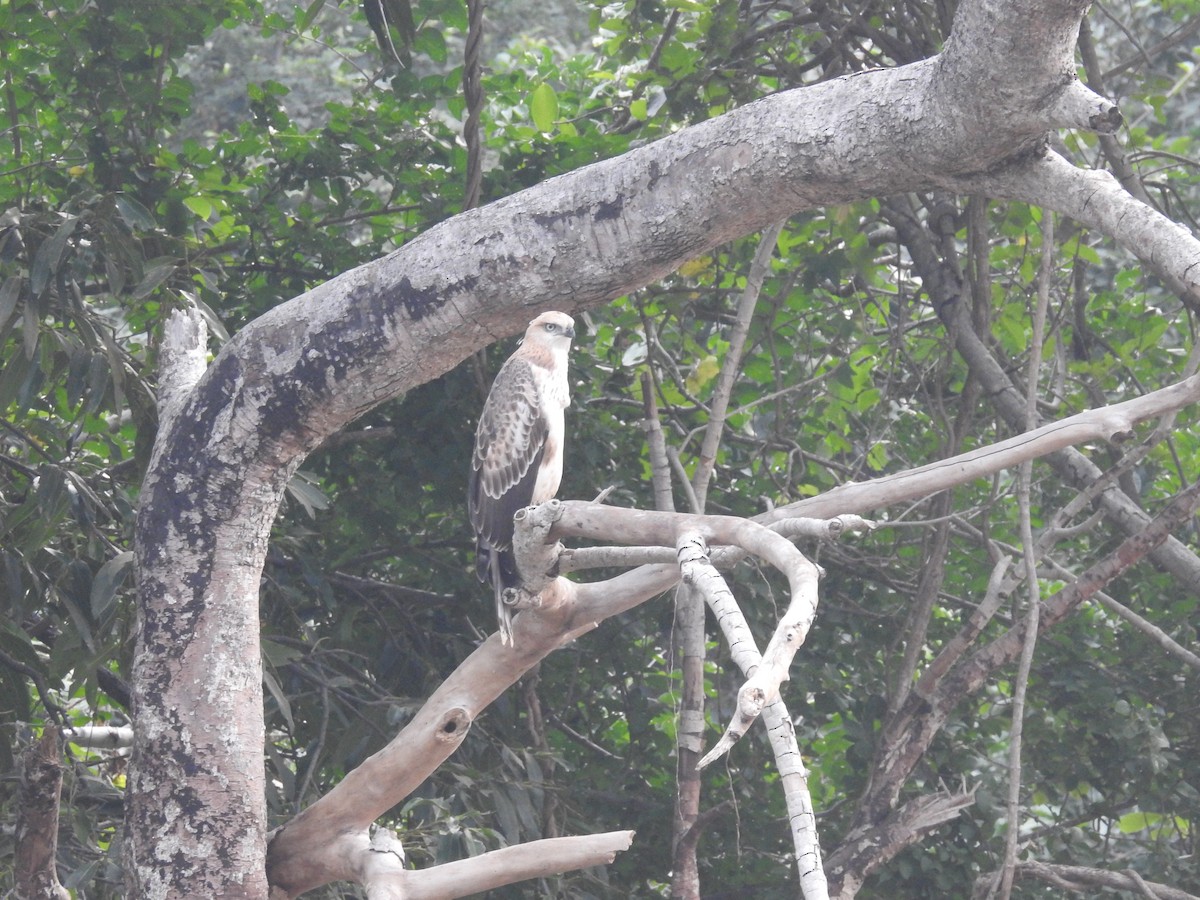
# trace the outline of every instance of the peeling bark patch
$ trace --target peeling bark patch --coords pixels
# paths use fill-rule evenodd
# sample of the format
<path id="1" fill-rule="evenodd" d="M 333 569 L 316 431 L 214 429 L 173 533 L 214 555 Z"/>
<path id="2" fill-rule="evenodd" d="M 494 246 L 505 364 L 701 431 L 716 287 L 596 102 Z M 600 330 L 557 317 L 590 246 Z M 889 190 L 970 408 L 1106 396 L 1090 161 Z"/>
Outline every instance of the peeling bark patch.
<path id="1" fill-rule="evenodd" d="M 142 640 L 169 659 L 177 659 L 186 652 L 205 611 L 206 597 L 211 588 L 211 568 L 221 524 L 239 504 L 238 500 L 245 483 L 244 456 L 234 454 L 231 459 L 222 458 L 215 447 L 225 434 L 219 424 L 229 414 L 231 404 L 245 403 L 234 390 L 244 379 L 243 361 L 232 355 L 220 357 L 173 424 L 166 453 L 156 464 L 157 476 L 142 497 L 136 526 L 142 598 Z"/>
<path id="2" fill-rule="evenodd" d="M 169 752 L 174 760 L 179 771 L 189 778 L 196 776 L 202 772 L 201 766 L 197 763 L 194 750 L 176 744 Z M 194 791 L 182 790 L 172 795 L 174 800 L 180 803 L 182 813 L 186 816 L 192 817 L 204 810 L 205 806 L 195 795 Z M 172 713 L 173 724 L 176 729 L 182 730 L 184 726 L 177 714 Z"/>
<path id="3" fill-rule="evenodd" d="M 647 189 L 653 189 L 664 174 L 661 166 L 657 160 L 651 160 L 648 168 L 647 185 Z"/>
<path id="4" fill-rule="evenodd" d="M 624 198 L 619 196 L 615 200 L 609 201 L 603 201 L 595 205 L 594 220 L 598 222 L 616 219 L 620 216 L 623 208 Z"/>
<path id="5" fill-rule="evenodd" d="M 980 174 L 999 173 L 1012 166 L 1018 166 L 1044 158 L 1050 149 L 1050 134 L 1046 133 L 1018 148 L 1014 153 L 995 162 Z M 962 173 L 969 176 L 977 173 Z"/>
<path id="6" fill-rule="evenodd" d="M 303 379 L 310 363 L 331 368 L 334 380 L 341 380 L 350 368 L 366 355 L 379 351 L 387 345 L 389 328 L 395 319 L 394 309 L 385 289 L 363 284 L 350 291 L 346 298 L 347 315 L 345 319 L 328 325 L 320 331 L 310 336 L 307 350 L 295 371 L 296 377 Z M 406 276 L 400 282 L 396 290 L 400 301 L 412 320 L 417 321 L 442 305 L 435 290 L 416 291 Z"/>
<path id="7" fill-rule="evenodd" d="M 614 199 L 581 205 L 571 209 L 549 214 L 532 214 L 533 221 L 539 226 L 545 228 L 550 228 L 573 220 L 590 218 L 596 222 L 608 221 L 616 219 L 621 215 L 624 203 L 624 197 L 619 196 Z"/>
<path id="8" fill-rule="evenodd" d="M 421 288 L 415 287 L 407 276 L 400 279 L 395 289 L 397 298 L 413 322 L 419 321 L 429 314 L 437 311 L 447 303 L 455 293 L 473 292 L 477 279 L 473 278 L 464 279 L 462 284 L 442 289 L 432 286 Z"/>
<path id="9" fill-rule="evenodd" d="M 298 371 L 294 377 L 290 376 L 275 383 L 269 399 L 260 409 L 263 435 L 277 441 L 303 427 L 307 410 L 314 405 L 316 393 L 305 376 Z M 322 362 L 319 367 L 323 370 L 336 367 L 329 363 Z"/>
<path id="10" fill-rule="evenodd" d="M 192 547 L 211 547 L 211 525 L 216 516 L 231 507 L 237 496 L 239 480 L 220 476 L 226 473 L 227 467 L 216 463 L 210 447 L 218 418 L 229 403 L 232 392 L 228 386 L 236 383 L 241 374 L 239 361 L 232 356 L 214 363 L 214 377 L 204 383 L 194 399 L 180 415 L 169 438 L 170 454 L 157 462 L 159 476 L 142 502 L 138 522 L 144 556 L 142 560 L 143 567 L 154 567 L 162 563 L 168 540 L 173 531 L 193 539 Z"/>
<path id="11" fill-rule="evenodd" d="M 474 241 L 475 246 L 482 246 L 488 243 L 495 241 L 503 242 L 507 236 L 503 231 L 494 231 L 490 233 L 477 236 Z"/>
<path id="12" fill-rule="evenodd" d="M 164 610 L 160 604 L 144 604 L 142 619 L 142 639 L 146 647 L 156 647 L 164 661 L 179 659 L 186 652 L 195 633 L 195 627 L 204 612 L 203 588 L 210 582 L 206 573 L 189 573 L 189 587 L 192 591 L 192 597 L 181 604 L 174 604 Z M 148 583 L 147 593 L 152 592 L 161 597 L 166 591 L 166 587 L 156 590 Z M 168 687 L 165 683 L 155 687 L 164 689 Z"/>

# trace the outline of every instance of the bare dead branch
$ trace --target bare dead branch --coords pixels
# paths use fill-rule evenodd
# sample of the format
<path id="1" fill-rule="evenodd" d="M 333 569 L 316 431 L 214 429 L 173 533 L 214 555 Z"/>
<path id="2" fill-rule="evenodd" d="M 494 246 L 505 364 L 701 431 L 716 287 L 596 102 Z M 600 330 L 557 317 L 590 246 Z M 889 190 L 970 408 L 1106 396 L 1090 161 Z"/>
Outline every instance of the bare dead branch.
<path id="1" fill-rule="evenodd" d="M 942 648 L 933 661 L 926 666 L 914 689 L 921 696 L 927 698 L 933 694 L 943 677 L 973 644 L 997 611 L 1006 595 L 1002 586 L 1012 561 L 1010 556 L 1002 556 L 993 567 L 984 597 L 966 623 Z"/>
<path id="2" fill-rule="evenodd" d="M 563 548 L 557 558 L 555 573 L 563 574 L 595 568 L 629 567 L 641 565 L 671 564 L 677 561 L 677 551 L 667 546 L 642 546 L 626 547 L 602 546 L 582 548 Z M 838 540 L 842 535 L 868 533 L 877 527 L 877 522 L 852 514 L 825 519 L 815 519 L 804 517 L 789 518 L 771 522 L 768 527 L 788 539 L 807 538 L 830 541 Z M 745 552 L 736 547 L 720 546 L 709 549 L 710 560 L 721 570 L 730 568 L 745 558 Z"/>
<path id="3" fill-rule="evenodd" d="M 763 656 L 763 661 L 739 692 L 739 708 L 754 717 L 778 697 L 779 684 L 785 679 L 793 657 L 807 635 L 816 613 L 818 569 L 789 541 L 769 528 L 747 520 L 725 516 L 699 516 L 602 507 L 567 500 L 560 504 L 561 513 L 550 532 L 551 537 L 584 537 L 660 545 L 669 537 L 678 546 L 685 536 L 708 543 L 737 546 L 777 568 L 789 581 L 790 602 Z"/>
<path id="4" fill-rule="evenodd" d="M 677 551 L 682 583 L 695 593 L 696 599 L 712 608 L 727 632 L 732 647 L 736 643 L 739 655 L 753 651 L 743 670 L 752 675 L 761 664 L 761 658 L 745 619 L 726 581 L 708 559 L 706 543 L 697 532 L 683 532 L 678 538 Z M 702 769 L 727 752 L 749 728 L 761 713 L 762 697 L 757 708 L 749 709 L 740 691 L 737 711 L 719 742 L 697 762 L 697 768 Z"/>
<path id="5" fill-rule="evenodd" d="M 557 558 L 557 572 L 564 575 L 574 572 L 597 568 L 629 568 L 645 565 L 672 564 L 675 560 L 675 551 L 668 547 L 625 547 L 603 546 L 602 547 L 564 548 Z"/>
<path id="6" fill-rule="evenodd" d="M 1130 198 L 1109 176 L 1093 180 L 1052 153 L 1044 159 L 1011 168 L 1006 177 L 1014 182 L 1005 188 L 990 179 L 959 185 L 961 190 L 1010 197 L 1017 185 L 1026 192 L 1020 199 L 1076 217 L 1086 212 L 1089 218 L 1081 220 L 1110 233 L 1113 228 L 1123 230 L 1125 239 L 1133 240 L 1145 230 L 1154 232 L 1158 253 L 1178 253 L 1166 266 L 1179 280 L 1195 285 L 1192 275 L 1200 258 L 1200 248 L 1187 232 Z M 909 249 L 924 284 L 959 353 L 1004 420 L 1014 429 L 1026 428 L 1025 399 L 977 332 L 970 312 L 961 301 L 964 291 L 956 266 L 943 259 L 920 223 L 898 209 L 892 219 Z M 1155 559 L 1192 592 L 1200 593 L 1200 558 L 1179 540 L 1171 538 L 1155 551 Z M 1098 496 L 1107 518 L 1127 535 L 1138 533 L 1149 521 L 1149 517 L 1135 501 L 1111 485 Z M 1101 470 L 1079 451 L 1067 445 L 1048 457 L 1051 464 L 1070 484 L 1088 486 L 1102 477 Z M 1063 209 L 1066 198 L 1050 198 L 1049 174 L 1062 178 L 1052 189 L 1056 192 L 1076 191 L 1075 210 Z M 1095 207 L 1106 207 L 1099 219 Z M 1035 184 L 1045 188 L 1045 192 L 1033 188 Z"/>
<path id="7" fill-rule="evenodd" d="M 796 857 L 802 893 L 806 900 L 826 900 L 828 893 L 813 805 L 807 783 L 807 772 L 800 754 L 791 718 L 782 699 L 777 699 L 763 709 L 762 716 L 782 783 Z M 735 663 L 748 678 L 756 672 L 762 659 L 744 616 L 725 582 L 704 555 L 703 541 L 694 535 L 682 535 L 680 541 L 680 572 L 703 596 L 725 635 Z"/>
<path id="8" fill-rule="evenodd" d="M 693 486 L 700 505 L 697 511 L 704 511 L 709 482 L 715 466 L 717 453 L 724 432 L 730 399 L 741 369 L 746 342 L 754 312 L 785 220 L 781 220 L 763 230 L 746 279 L 746 283 L 739 303 L 733 328 L 729 336 L 729 347 L 720 371 L 710 404 L 709 419 L 706 428 L 693 481 Z"/>
<path id="9" fill-rule="evenodd" d="M 646 432 L 648 453 L 650 463 L 655 502 L 655 508 L 661 511 L 674 511 L 674 502 L 671 488 L 670 463 L 667 454 L 666 443 L 659 415 L 653 378 L 649 369 L 642 373 L 641 379 L 644 411 L 643 426 Z"/>
<path id="10" fill-rule="evenodd" d="M 1069 891 L 1094 893 L 1097 888 L 1138 892 L 1154 900 L 1200 900 L 1197 896 L 1167 885 L 1144 880 L 1140 875 L 1132 870 L 1121 872 L 1089 867 L 1058 865 L 1026 860 L 1015 865 L 1018 878 L 1039 880 Z M 981 876 L 981 881 L 992 876 Z"/>
<path id="11" fill-rule="evenodd" d="M 1130 437 L 1138 424 L 1200 401 L 1200 376 L 1194 375 L 1177 383 L 1134 399 L 1085 411 L 1025 433 L 945 460 L 864 482 L 846 484 L 820 495 L 778 508 L 758 520 L 769 521 L 800 515 L 822 517 L 852 512 L 859 513 L 930 495 L 1020 464 L 1024 459 L 1039 458 L 1071 446 L 1092 441 L 1122 442 Z"/>
<path id="12" fill-rule="evenodd" d="M 844 900 L 852 900 L 867 877 L 905 848 L 917 842 L 931 831 L 952 820 L 974 803 L 975 789 L 954 793 L 944 790 L 914 799 L 888 814 L 881 822 L 857 827 L 844 837 L 838 849 L 827 861 L 831 896 Z"/>
<path id="13" fill-rule="evenodd" d="M 351 862 L 353 879 L 364 886 L 369 900 L 445 900 L 472 895 L 524 880 L 543 877 L 568 871 L 611 863 L 617 853 L 629 848 L 635 835 L 631 830 L 576 837 L 549 838 L 481 854 L 477 856 L 424 869 L 405 869 L 405 855 L 400 841 L 391 830 L 377 828 L 368 833 L 332 834 L 330 841 L 337 854 Z"/>
<path id="14" fill-rule="evenodd" d="M 706 728 L 705 711 L 704 668 L 706 646 L 705 633 L 705 607 L 703 598 L 684 578 L 675 588 L 675 611 L 672 640 L 676 647 L 681 684 L 676 741 L 677 765 L 677 799 L 672 823 L 673 833 L 672 896 L 678 900 L 699 900 L 701 894 L 698 862 L 696 852 L 700 836 L 701 771 L 703 767 L 704 736 Z"/>
<path id="15" fill-rule="evenodd" d="M 131 748 L 134 742 L 133 726 L 93 725 L 81 725 L 63 729 L 62 735 L 68 741 L 90 750 L 121 750 Z"/>
<path id="16" fill-rule="evenodd" d="M 889 713 L 900 707 L 912 686 L 921 660 L 926 652 L 926 637 L 930 620 L 938 601 L 946 570 L 945 563 L 950 547 L 950 538 L 953 521 L 949 514 L 953 507 L 952 492 L 943 492 L 934 501 L 931 512 L 934 517 L 946 516 L 938 525 L 926 551 L 916 592 L 902 628 L 904 651 L 898 670 L 889 679 Z"/>
<path id="17" fill-rule="evenodd" d="M 634 831 L 619 831 L 586 836 L 550 838 L 488 852 L 471 859 L 448 863 L 428 869 L 404 872 L 402 892 L 395 894 L 396 900 L 434 900 L 438 898 L 461 897 L 524 880 L 547 876 L 567 871 L 612 863 L 617 853 L 630 848 L 634 837 Z"/>
<path id="18" fill-rule="evenodd" d="M 678 734 L 678 770 L 679 796 L 675 812 L 675 852 L 672 895 L 683 900 L 700 897 L 696 850 L 699 834 L 700 771 L 711 754 L 702 759 L 705 703 L 703 669 L 705 655 L 704 604 L 700 595 L 690 587 L 686 579 L 676 589 L 676 625 L 673 634 L 679 647 L 681 677 L 681 710 Z M 725 426 L 730 399 L 740 371 L 750 326 L 783 222 L 781 221 L 763 231 L 748 274 L 729 339 L 729 345 L 709 404 L 709 416 L 692 482 L 693 512 L 703 513 L 705 509 L 707 493 Z"/>
<path id="19" fill-rule="evenodd" d="M 794 517 L 772 522 L 769 527 L 774 531 L 788 538 L 805 537 L 833 541 L 846 534 L 865 534 L 875 529 L 879 523 L 854 514 L 845 514 L 826 519 L 820 519 L 805 517 Z"/>
<path id="20" fill-rule="evenodd" d="M 271 882 L 281 897 L 292 897 L 332 880 L 356 880 L 358 854 L 364 850 L 372 823 L 408 795 L 461 744 L 472 722 L 482 710 L 548 653 L 594 624 L 575 625 L 571 620 L 573 584 L 557 578 L 541 593 L 537 617 L 519 616 L 519 638 L 515 648 L 504 647 L 494 633 L 439 687 L 405 728 L 389 744 L 351 772 L 329 792 L 272 836 L 268 854 Z M 330 835 L 344 836 L 344 840 L 332 841 Z"/>
<path id="21" fill-rule="evenodd" d="M 1065 214 L 1078 222 L 1113 238 L 1163 280 L 1182 299 L 1194 307 L 1200 300 L 1196 269 L 1199 251 L 1189 232 L 1131 194 L 1106 170 L 1079 169 L 1053 151 L 1022 165 L 956 182 L 955 188 L 971 193 L 980 192 L 1026 202 Z"/>
<path id="22" fill-rule="evenodd" d="M 1186 665 L 1194 669 L 1200 670 L 1200 656 L 1175 641 L 1161 628 L 1102 591 L 1097 591 L 1095 595 L 1096 601 L 1148 637 L 1168 654 L 1178 659 Z M 1073 578 L 1073 574 L 1054 560 L 1049 558 L 1048 563 L 1060 577 Z"/>

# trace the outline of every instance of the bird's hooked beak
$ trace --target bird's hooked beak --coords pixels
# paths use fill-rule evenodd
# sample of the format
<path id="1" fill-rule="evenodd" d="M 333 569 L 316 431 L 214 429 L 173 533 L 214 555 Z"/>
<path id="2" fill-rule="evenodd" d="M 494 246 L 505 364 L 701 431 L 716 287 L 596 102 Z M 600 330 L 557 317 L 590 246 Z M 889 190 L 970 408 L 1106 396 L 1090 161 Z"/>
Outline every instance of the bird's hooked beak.
<path id="1" fill-rule="evenodd" d="M 576 334 L 574 327 L 569 326 L 564 329 L 563 332 L 568 338 L 573 339 L 575 338 Z"/>

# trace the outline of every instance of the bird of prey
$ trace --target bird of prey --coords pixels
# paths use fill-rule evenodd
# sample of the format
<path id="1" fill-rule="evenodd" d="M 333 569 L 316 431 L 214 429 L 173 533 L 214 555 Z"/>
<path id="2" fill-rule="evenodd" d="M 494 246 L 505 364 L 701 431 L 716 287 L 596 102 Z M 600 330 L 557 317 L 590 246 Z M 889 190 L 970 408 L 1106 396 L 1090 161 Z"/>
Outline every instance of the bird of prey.
<path id="1" fill-rule="evenodd" d="M 476 434 L 469 483 L 469 514 L 476 536 L 476 568 L 479 581 L 492 584 L 502 643 L 512 645 L 512 611 L 502 598 L 506 589 L 517 586 L 520 581 L 513 554 L 514 514 L 523 508 L 549 501 L 558 491 L 563 471 L 564 411 L 570 402 L 567 376 L 568 354 L 574 334 L 574 320 L 563 312 L 544 312 L 531 322 L 520 345 L 498 372 L 482 411 Z"/>

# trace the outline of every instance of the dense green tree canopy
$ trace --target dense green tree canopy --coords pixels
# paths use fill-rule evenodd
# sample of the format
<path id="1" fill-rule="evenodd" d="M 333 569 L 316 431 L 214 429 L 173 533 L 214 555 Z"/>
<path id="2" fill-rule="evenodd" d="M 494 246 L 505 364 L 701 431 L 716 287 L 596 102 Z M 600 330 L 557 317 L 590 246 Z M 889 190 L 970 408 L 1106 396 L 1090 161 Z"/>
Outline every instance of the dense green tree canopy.
<path id="1" fill-rule="evenodd" d="M 457 212 L 640 145 L 782 89 L 926 58 L 940 50 L 953 18 L 953 3 L 643 2 L 488 8 L 482 48 L 468 40 L 468 8 L 441 0 L 390 3 L 390 41 L 382 41 L 353 3 L 0 1 L 0 408 L 0 774 L 45 723 L 126 725 L 132 648 L 131 535 L 139 488 L 156 430 L 157 351 L 168 313 L 199 309 L 219 343 L 267 309 L 395 248 Z M 706 503 L 710 512 L 746 515 L 981 447 L 1025 429 L 998 404 L 993 383 L 961 354 L 961 328 L 970 327 L 1022 397 L 1030 353 L 1041 352 L 1036 408 L 1046 420 L 1146 393 L 1195 372 L 1194 307 L 1104 237 L 1032 206 L 934 193 L 894 196 L 796 215 L 782 225 L 754 310 Z M 493 626 L 487 594 L 474 580 L 464 495 L 472 432 L 491 375 L 513 345 L 505 343 L 366 415 L 314 452 L 293 480 L 273 537 L 261 595 L 270 815 L 281 824 L 387 741 Z M 670 596 L 619 617 L 552 657 L 489 710 L 455 756 L 392 816 L 418 866 L 538 837 L 632 828 L 638 839 L 611 867 L 496 891 L 497 896 L 667 896 L 680 684 Z M 1198 586 L 1145 562 L 1040 640 L 1032 663 L 1022 754 L 1022 859 L 1112 869 L 1199 893 L 1200 717 L 1196 711 Z M 863 537 L 802 546 L 824 568 L 819 616 L 786 687 L 827 849 L 851 824 L 894 700 L 984 601 L 997 559 L 1021 556 L 1020 479 L 1015 471 L 875 514 L 883 526 Z M 750 237 L 688 262 L 668 278 L 585 316 L 574 356 L 564 497 L 589 499 L 610 485 L 614 505 L 655 507 L 644 418 L 652 394 L 675 468 L 675 504 L 689 506 L 680 473 L 693 474 L 759 241 Z M 1184 0 L 1093 9 L 1079 40 L 1080 73 L 1095 90 L 1120 101 L 1126 124 L 1115 138 L 1062 132 L 1058 150 L 1080 164 L 1111 169 L 1134 194 L 1191 228 L 1197 202 L 1195 44 L 1200 8 Z M 974 805 L 874 874 L 863 897 L 964 897 L 1003 861 L 1015 665 L 956 707 L 906 786 L 915 795 L 948 783 L 975 788 Z M 767 739 L 755 730 L 704 776 L 700 877 L 705 896 L 796 896 L 791 844 Z M 59 862 L 62 881 L 85 897 L 119 896 L 122 753 L 71 743 Z M 1113 550 L 1125 538 L 1087 498 L 1061 514 L 1087 487 L 1050 462 L 1032 468 L 1032 530 L 1046 548 L 1037 575 L 1045 596 Z M 1200 475 L 1200 451 L 1187 409 L 1172 429 L 1143 428 L 1125 450 L 1089 445 L 1081 453 L 1151 514 Z M 705 672 L 712 740 L 728 720 L 740 678 L 712 627 Z M 742 566 L 732 577 L 753 625 L 768 634 L 787 584 L 773 573 Z M 981 640 L 997 637 L 1025 615 L 1026 589 L 1013 579 Z M 969 326 L 946 316 L 935 287 L 950 275 L 964 284 Z M 16 777 L 3 777 L 0 811 L 16 818 Z M 1058 889 L 1023 878 L 1013 896 L 1059 896 Z M 482 66 L 478 98 L 463 83 L 472 61 Z M 1130 608 L 1162 630 L 1159 637 L 1121 615 Z M 1039 296 L 1046 299 L 1045 335 L 1034 339 Z M 2 828 L 0 854 L 12 852 L 13 830 Z M 474 111 L 480 142 L 462 131 Z M 1175 536 L 1194 548 L 1194 525 Z"/>

